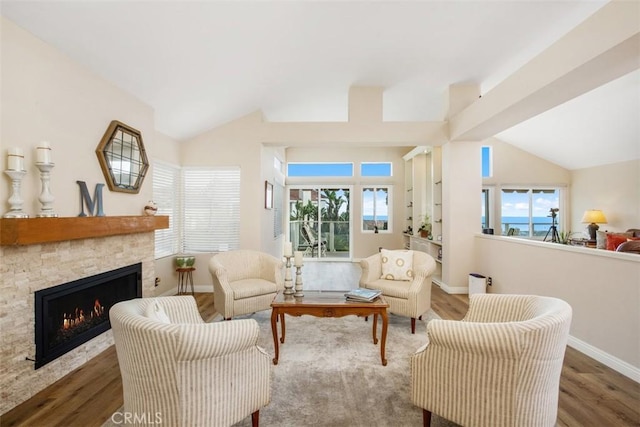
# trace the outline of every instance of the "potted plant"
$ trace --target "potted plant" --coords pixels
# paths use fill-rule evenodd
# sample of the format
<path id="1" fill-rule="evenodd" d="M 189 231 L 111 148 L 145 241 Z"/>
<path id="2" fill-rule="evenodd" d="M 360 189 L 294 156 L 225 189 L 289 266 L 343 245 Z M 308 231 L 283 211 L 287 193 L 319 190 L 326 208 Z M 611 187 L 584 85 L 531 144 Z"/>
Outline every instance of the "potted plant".
<path id="1" fill-rule="evenodd" d="M 429 214 L 424 214 L 422 221 L 418 230 L 420 234 L 420 237 L 424 238 L 428 238 L 431 233 L 431 223 Z"/>

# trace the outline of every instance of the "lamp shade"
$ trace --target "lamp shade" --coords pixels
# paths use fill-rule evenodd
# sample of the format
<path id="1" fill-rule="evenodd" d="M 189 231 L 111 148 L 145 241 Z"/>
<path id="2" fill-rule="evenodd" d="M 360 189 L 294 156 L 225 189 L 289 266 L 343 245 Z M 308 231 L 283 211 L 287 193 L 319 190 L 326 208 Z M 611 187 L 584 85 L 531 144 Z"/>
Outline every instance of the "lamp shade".
<path id="1" fill-rule="evenodd" d="M 581 221 L 583 223 L 595 223 L 606 224 L 607 222 L 606 218 L 601 210 L 587 210 L 584 214 Z"/>

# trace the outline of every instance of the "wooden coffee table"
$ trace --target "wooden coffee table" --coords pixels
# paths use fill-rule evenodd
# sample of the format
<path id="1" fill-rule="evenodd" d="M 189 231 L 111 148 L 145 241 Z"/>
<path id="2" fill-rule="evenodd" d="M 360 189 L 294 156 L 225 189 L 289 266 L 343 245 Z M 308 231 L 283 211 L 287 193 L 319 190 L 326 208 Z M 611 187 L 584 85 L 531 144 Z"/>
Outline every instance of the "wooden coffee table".
<path id="1" fill-rule="evenodd" d="M 382 366 L 386 366 L 385 350 L 388 321 L 387 309 L 389 305 L 382 296 L 371 302 L 359 302 L 347 301 L 342 294 L 334 293 L 329 293 L 314 295 L 307 294 L 302 298 L 295 298 L 291 296 L 286 296 L 280 291 L 271 304 L 272 309 L 271 322 L 275 353 L 273 363 L 277 365 L 279 357 L 279 344 L 277 326 L 278 317 L 281 324 L 281 335 L 280 342 L 284 344 L 286 331 L 285 322 L 285 314 L 293 316 L 311 315 L 317 317 L 341 317 L 349 315 L 366 316 L 373 316 L 373 343 L 377 345 L 377 324 L 378 314 L 382 319 L 382 329 L 380 350 Z"/>

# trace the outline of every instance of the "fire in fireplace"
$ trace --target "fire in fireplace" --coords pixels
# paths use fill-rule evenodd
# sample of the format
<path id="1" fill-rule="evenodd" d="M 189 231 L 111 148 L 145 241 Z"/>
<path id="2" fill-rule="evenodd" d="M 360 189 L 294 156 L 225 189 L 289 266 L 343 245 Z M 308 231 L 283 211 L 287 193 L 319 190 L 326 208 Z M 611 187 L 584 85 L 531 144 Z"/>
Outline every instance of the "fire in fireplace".
<path id="1" fill-rule="evenodd" d="M 142 296 L 141 263 L 132 265 L 35 292 L 35 327 L 36 353 L 35 370 L 111 328 L 108 316 L 109 309 L 117 302 Z"/>

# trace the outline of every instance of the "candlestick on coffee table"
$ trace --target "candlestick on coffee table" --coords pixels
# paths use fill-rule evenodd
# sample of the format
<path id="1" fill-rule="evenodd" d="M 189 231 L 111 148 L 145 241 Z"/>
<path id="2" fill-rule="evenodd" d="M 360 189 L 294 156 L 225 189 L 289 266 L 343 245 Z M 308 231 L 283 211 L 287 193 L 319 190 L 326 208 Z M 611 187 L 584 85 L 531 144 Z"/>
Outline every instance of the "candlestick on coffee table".
<path id="1" fill-rule="evenodd" d="M 291 260 L 292 256 L 288 255 L 290 256 L 285 255 L 286 262 L 285 269 L 286 267 L 285 273 L 284 288 L 285 286 L 284 295 L 292 295 L 294 294 L 293 287 L 293 283 L 291 275 Z"/>
<path id="2" fill-rule="evenodd" d="M 299 298 L 305 297 L 304 296 L 303 289 L 302 278 L 301 274 L 302 264 L 294 266 L 296 267 L 296 273 L 295 290 L 294 297 Z"/>

